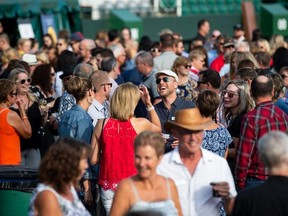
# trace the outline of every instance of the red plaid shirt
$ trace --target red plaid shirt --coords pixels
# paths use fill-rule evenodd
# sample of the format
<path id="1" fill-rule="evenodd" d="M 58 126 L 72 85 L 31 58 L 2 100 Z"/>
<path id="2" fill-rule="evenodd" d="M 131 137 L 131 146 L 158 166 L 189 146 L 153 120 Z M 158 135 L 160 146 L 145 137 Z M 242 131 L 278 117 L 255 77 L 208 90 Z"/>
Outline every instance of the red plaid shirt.
<path id="1" fill-rule="evenodd" d="M 258 104 L 255 109 L 249 112 L 243 117 L 241 125 L 241 131 L 237 151 L 236 164 L 235 175 L 237 187 L 241 189 L 245 187 L 245 182 L 247 177 L 255 178 L 261 180 L 266 180 L 268 176 L 267 170 L 266 170 L 264 165 L 260 159 L 257 147 L 257 142 L 262 136 L 270 131 L 276 130 L 281 131 L 286 131 L 288 124 L 288 116 L 281 110 L 277 107 L 270 101 Z M 277 144 L 275 142 L 275 147 Z"/>

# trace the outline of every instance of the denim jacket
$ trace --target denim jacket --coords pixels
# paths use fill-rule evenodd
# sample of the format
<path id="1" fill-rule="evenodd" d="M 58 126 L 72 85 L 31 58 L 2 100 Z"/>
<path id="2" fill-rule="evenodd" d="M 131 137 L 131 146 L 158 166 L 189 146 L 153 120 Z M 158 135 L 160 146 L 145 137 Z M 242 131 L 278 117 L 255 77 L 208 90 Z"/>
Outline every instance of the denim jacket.
<path id="1" fill-rule="evenodd" d="M 79 140 L 84 141 L 89 144 L 91 143 L 91 139 L 93 131 L 94 128 L 92 123 L 92 119 L 88 113 L 83 108 L 78 105 L 74 105 L 71 109 L 65 112 L 62 117 L 59 126 L 59 136 L 62 137 L 71 137 Z M 87 171 L 82 178 L 87 179 L 91 179 L 91 172 L 89 167 Z"/>

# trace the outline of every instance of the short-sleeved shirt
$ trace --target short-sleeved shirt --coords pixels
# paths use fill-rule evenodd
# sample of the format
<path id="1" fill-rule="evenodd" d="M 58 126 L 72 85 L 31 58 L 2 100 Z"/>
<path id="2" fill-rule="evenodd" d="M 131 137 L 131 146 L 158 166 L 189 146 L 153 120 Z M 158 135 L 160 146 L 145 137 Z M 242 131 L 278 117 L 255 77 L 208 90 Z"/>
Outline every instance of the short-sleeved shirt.
<path id="1" fill-rule="evenodd" d="M 182 161 L 180 156 L 178 146 L 173 151 L 164 155 L 157 169 L 158 174 L 159 174 L 172 179 L 175 183 L 177 188 L 183 215 L 186 216 L 219 215 L 218 203 L 222 200 L 218 197 L 213 197 L 211 182 L 228 182 L 230 188 L 230 192 L 233 197 L 237 195 L 235 188 L 234 181 L 229 167 L 227 161 L 223 158 L 211 152 L 201 148 L 202 156 L 198 163 L 194 173 L 192 175 Z"/>
<path id="2" fill-rule="evenodd" d="M 168 109 L 165 105 L 163 101 L 162 101 L 155 105 L 155 110 L 157 113 L 159 117 L 161 123 L 162 133 L 167 134 L 167 133 L 164 127 L 164 123 L 170 120 L 175 120 L 175 116 L 174 115 L 177 110 L 180 110 L 189 108 L 193 108 L 195 107 L 195 103 L 194 102 L 185 100 L 178 97 L 177 97 L 175 101 L 171 104 L 171 110 Z M 171 144 L 175 139 L 170 134 L 170 138 L 167 140 L 166 149 L 165 151 L 167 152 L 172 150 L 171 145 Z"/>

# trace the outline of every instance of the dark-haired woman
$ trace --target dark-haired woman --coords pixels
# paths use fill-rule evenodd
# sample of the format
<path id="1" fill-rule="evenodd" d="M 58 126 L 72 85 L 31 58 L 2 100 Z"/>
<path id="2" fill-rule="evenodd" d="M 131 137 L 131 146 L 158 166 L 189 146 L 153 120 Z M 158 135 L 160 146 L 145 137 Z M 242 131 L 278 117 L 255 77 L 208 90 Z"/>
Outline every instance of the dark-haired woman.
<path id="1" fill-rule="evenodd" d="M 84 142 L 69 138 L 60 138 L 48 151 L 42 160 L 40 165 L 39 174 L 40 183 L 32 196 L 28 213 L 29 216 L 39 215 L 68 216 L 76 215 L 89 216 L 90 214 L 85 208 L 79 199 L 76 192 L 75 187 L 81 178 L 88 166 L 87 159 L 91 152 L 91 147 Z"/>

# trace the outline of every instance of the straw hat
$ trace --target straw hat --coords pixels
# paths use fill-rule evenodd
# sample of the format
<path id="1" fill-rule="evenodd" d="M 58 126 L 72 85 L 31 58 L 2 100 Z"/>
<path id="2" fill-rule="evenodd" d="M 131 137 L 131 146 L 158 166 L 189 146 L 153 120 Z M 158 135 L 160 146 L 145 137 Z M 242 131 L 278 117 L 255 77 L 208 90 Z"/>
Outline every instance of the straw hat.
<path id="1" fill-rule="evenodd" d="M 211 124 L 213 123 L 213 119 L 212 121 L 211 118 L 208 118 L 202 117 L 198 108 L 192 108 L 190 109 L 183 109 L 175 112 L 175 120 L 166 122 L 164 125 L 165 130 L 169 133 L 171 133 L 171 129 L 178 127 L 193 131 L 204 130 Z"/>

